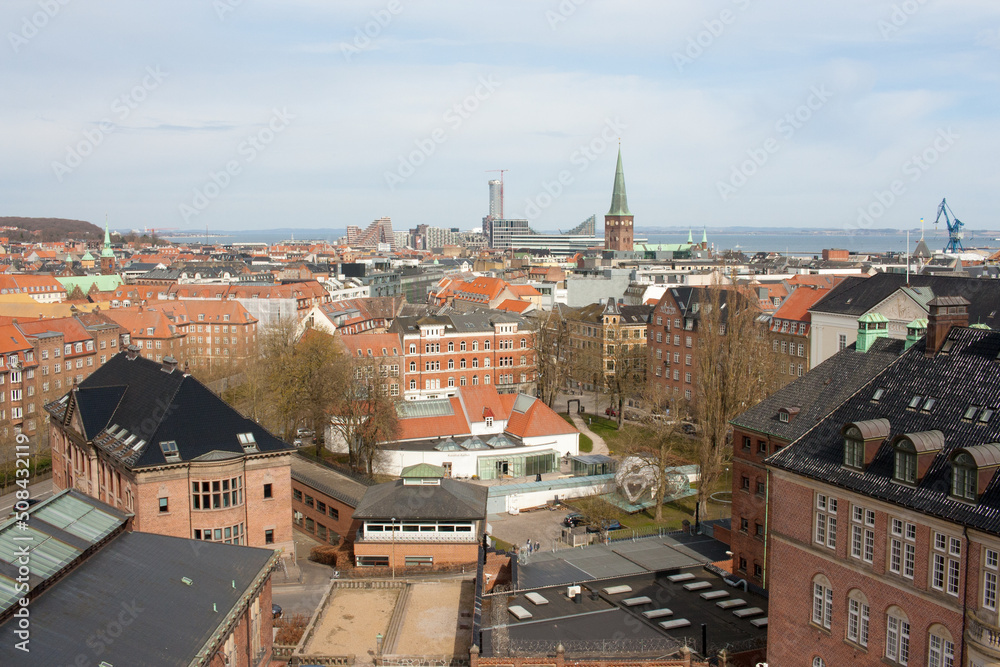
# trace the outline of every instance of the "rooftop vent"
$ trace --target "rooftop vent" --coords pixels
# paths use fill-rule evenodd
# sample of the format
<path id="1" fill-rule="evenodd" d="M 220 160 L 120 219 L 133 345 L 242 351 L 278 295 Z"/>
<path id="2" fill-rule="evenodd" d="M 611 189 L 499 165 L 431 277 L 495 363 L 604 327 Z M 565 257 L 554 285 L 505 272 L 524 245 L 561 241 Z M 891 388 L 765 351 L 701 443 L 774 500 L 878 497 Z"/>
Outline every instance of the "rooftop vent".
<path id="1" fill-rule="evenodd" d="M 172 356 L 167 356 L 163 357 L 162 362 L 161 370 L 168 373 L 172 373 L 178 366 L 178 360 Z"/>
<path id="2" fill-rule="evenodd" d="M 140 356 L 140 349 L 137 345 L 131 344 L 126 348 L 126 358 L 129 360 L 133 360 Z"/>

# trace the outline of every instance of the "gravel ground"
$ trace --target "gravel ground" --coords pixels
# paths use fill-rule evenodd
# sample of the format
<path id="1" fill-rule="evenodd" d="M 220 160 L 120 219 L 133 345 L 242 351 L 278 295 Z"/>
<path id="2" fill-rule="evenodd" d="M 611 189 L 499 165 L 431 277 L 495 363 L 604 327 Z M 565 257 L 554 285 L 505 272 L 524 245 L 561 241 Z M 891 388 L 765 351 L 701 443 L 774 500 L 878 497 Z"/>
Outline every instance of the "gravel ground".
<path id="1" fill-rule="evenodd" d="M 398 655 L 456 655 L 467 656 L 471 638 L 471 613 L 474 605 L 474 587 L 471 581 L 449 581 L 449 582 L 413 584 L 405 611 L 405 618 L 395 651 Z M 459 624 L 465 622 L 470 628 L 459 629 Z M 469 612 L 470 616 L 462 617 L 461 611 Z"/>
<path id="2" fill-rule="evenodd" d="M 306 649 L 308 653 L 334 656 L 355 655 L 359 663 L 369 662 L 370 656 L 376 649 L 376 634 L 381 633 L 384 637 L 399 594 L 400 589 L 339 589 L 324 613 Z"/>

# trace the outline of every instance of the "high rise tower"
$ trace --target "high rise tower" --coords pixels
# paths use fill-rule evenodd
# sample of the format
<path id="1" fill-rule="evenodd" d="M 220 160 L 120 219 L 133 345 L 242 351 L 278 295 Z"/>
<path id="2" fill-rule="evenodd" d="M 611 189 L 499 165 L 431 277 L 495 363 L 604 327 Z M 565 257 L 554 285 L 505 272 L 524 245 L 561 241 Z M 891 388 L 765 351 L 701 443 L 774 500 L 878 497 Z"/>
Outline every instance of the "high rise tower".
<path id="1" fill-rule="evenodd" d="M 502 185 L 500 180 L 494 180 L 488 181 L 489 189 L 489 211 L 488 215 L 496 219 L 502 218 Z"/>
<path id="2" fill-rule="evenodd" d="M 624 251 L 632 251 L 634 234 L 633 223 L 633 216 L 628 209 L 620 146 L 618 156 L 611 206 L 609 211 L 605 216 L 605 248 L 609 250 Z"/>

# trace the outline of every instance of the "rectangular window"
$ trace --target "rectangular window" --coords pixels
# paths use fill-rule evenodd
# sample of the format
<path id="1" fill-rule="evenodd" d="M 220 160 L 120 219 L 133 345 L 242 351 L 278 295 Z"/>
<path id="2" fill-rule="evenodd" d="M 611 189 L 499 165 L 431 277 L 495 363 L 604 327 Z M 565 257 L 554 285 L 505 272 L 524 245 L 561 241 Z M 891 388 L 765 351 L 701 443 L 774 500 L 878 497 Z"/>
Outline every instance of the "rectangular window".
<path id="1" fill-rule="evenodd" d="M 272 498 L 272 483 L 267 483 L 263 485 L 263 496 L 265 499 Z"/>
<path id="2" fill-rule="evenodd" d="M 982 606 L 987 609 L 995 611 L 997 607 L 998 558 L 999 551 L 986 548 L 984 555 L 984 566 L 982 579 L 983 583 L 983 587 Z"/>
<path id="3" fill-rule="evenodd" d="M 169 506 L 167 497 L 158 498 L 159 502 L 159 513 L 165 513 L 169 512 Z"/>
<path id="4" fill-rule="evenodd" d="M 821 494 L 816 494 L 816 508 L 814 524 L 814 541 L 818 544 L 826 546 L 832 549 L 836 548 L 837 506 L 837 499 Z"/>
<path id="5" fill-rule="evenodd" d="M 949 595 L 957 597 L 959 592 L 961 549 L 961 541 L 957 538 L 934 532 L 932 563 L 931 584 L 934 589 L 945 592 Z"/>

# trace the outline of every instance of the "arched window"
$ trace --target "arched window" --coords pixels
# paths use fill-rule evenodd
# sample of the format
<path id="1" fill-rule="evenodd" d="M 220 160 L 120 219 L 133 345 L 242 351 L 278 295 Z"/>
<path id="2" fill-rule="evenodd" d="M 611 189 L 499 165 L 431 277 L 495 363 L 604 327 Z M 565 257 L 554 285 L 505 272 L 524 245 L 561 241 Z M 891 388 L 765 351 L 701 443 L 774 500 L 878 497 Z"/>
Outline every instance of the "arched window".
<path id="1" fill-rule="evenodd" d="M 813 598 L 812 615 L 812 622 L 817 625 L 827 629 L 829 629 L 831 625 L 833 606 L 833 597 L 832 586 L 828 578 L 821 574 L 817 574 L 812 581 L 812 594 Z"/>
<path id="2" fill-rule="evenodd" d="M 484 384 L 489 385 L 491 382 L 491 378 L 490 374 L 485 374 L 484 377 Z"/>
<path id="3" fill-rule="evenodd" d="M 812 667 L 826 667 L 824 660 L 818 656 L 814 656 L 812 663 Z"/>
<path id="4" fill-rule="evenodd" d="M 863 468 L 864 458 L 864 443 L 862 435 L 858 428 L 853 426 L 844 432 L 844 465 L 848 467 L 859 469 Z"/>
<path id="5" fill-rule="evenodd" d="M 952 495 L 963 500 L 975 501 L 977 497 L 977 468 L 974 460 L 971 455 L 964 451 L 960 451 L 954 455 L 951 462 L 952 466 Z"/>
<path id="6" fill-rule="evenodd" d="M 460 351 L 466 351 L 466 341 L 462 340 L 464 341 L 460 341 Z"/>
<path id="7" fill-rule="evenodd" d="M 955 658 L 955 644 L 949 631 L 946 627 L 940 624 L 934 624 L 929 628 L 928 649 L 928 667 L 953 667 Z"/>
<path id="8" fill-rule="evenodd" d="M 520 341 L 520 347 L 521 349 L 525 349 L 526 347 L 526 340 L 525 338 L 521 338 Z"/>
<path id="9" fill-rule="evenodd" d="M 867 647 L 868 639 L 870 608 L 866 597 L 859 589 L 852 589 L 848 595 L 848 606 L 847 639 L 857 645 Z"/>
<path id="10" fill-rule="evenodd" d="M 917 464 L 917 456 L 915 448 L 913 444 L 909 439 L 904 438 L 898 440 L 894 446 L 894 469 L 893 478 L 895 481 L 911 484 L 916 484 Z"/>
<path id="11" fill-rule="evenodd" d="M 465 369 L 466 367 L 466 360 L 465 358 L 461 358 L 460 361 L 460 367 L 461 369 Z"/>
<path id="12" fill-rule="evenodd" d="M 478 379 L 478 375 L 473 375 L 472 378 L 472 384 L 474 385 L 478 385 L 479 383 Z"/>
<path id="13" fill-rule="evenodd" d="M 491 344 L 489 339 L 488 339 L 484 341 L 484 350 L 490 350 L 491 348 Z"/>
<path id="14" fill-rule="evenodd" d="M 907 616 L 902 609 L 894 605 L 889 608 L 886 618 L 886 630 L 885 657 L 899 665 L 907 665 L 909 657 L 910 624 Z"/>

